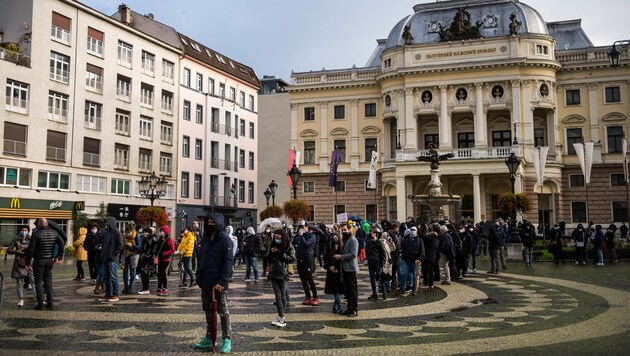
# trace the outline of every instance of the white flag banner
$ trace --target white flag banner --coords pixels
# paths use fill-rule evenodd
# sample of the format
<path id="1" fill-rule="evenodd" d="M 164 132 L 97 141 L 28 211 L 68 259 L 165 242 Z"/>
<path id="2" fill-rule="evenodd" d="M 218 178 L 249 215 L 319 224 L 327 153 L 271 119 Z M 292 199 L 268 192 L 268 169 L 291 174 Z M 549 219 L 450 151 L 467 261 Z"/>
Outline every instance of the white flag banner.
<path id="1" fill-rule="evenodd" d="M 585 166 L 584 161 L 584 145 L 581 143 L 574 143 L 573 146 L 579 162 L 581 169 L 586 180 Z"/>
<path id="2" fill-rule="evenodd" d="M 372 151 L 372 154 L 370 168 L 367 186 L 368 189 L 375 189 L 377 188 L 376 175 L 376 171 L 378 159 L 379 154 L 375 151 Z"/>
<path id="3" fill-rule="evenodd" d="M 588 142 L 584 144 L 584 158 L 585 162 L 584 166 L 585 172 L 585 183 L 588 184 L 590 183 L 591 170 L 593 161 L 594 147 L 594 143 L 592 142 Z"/>
<path id="4" fill-rule="evenodd" d="M 532 159 L 536 173 L 537 180 L 536 185 L 543 185 L 544 179 L 544 174 L 549 147 L 540 147 L 532 148 L 531 147 L 530 151 L 532 155 Z"/>
<path id="5" fill-rule="evenodd" d="M 623 164 L 624 168 L 624 175 L 626 183 L 630 183 L 630 176 L 629 172 L 627 155 L 628 151 L 628 143 L 624 137 L 622 140 Z"/>
<path id="6" fill-rule="evenodd" d="M 300 151 L 297 151 L 296 149 L 295 153 L 295 157 L 296 165 L 299 169 L 300 159 L 300 155 L 301 157 Z"/>

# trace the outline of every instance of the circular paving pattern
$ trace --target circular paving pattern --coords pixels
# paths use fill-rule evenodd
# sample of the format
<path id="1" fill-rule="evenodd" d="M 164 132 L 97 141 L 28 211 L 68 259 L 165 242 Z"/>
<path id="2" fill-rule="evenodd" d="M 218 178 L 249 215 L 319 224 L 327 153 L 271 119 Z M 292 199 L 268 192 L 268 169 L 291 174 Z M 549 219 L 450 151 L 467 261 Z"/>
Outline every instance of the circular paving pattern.
<path id="1" fill-rule="evenodd" d="M 450 286 L 420 290 L 417 296 L 391 297 L 386 301 L 368 301 L 369 283 L 365 270 L 359 273 L 360 284 L 359 317 L 352 318 L 331 313 L 332 301 L 330 296 L 320 296 L 321 306 L 301 306 L 302 295 L 299 280 L 296 276 L 290 283 L 291 303 L 286 315 L 287 327 L 280 330 L 270 324 L 276 315 L 271 288 L 268 282 L 243 283 L 243 269 L 237 271 L 229 292 L 229 308 L 232 320 L 234 350 L 242 352 L 275 352 L 311 354 L 356 354 L 360 347 L 362 354 L 381 354 L 384 347 L 395 347 L 396 353 L 446 354 L 494 351 L 519 347 L 536 346 L 583 339 L 587 332 L 589 337 L 602 337 L 629 331 L 630 325 L 624 320 L 629 313 L 630 293 L 566 280 L 507 274 L 494 275 L 476 274 Z M 205 317 L 200 307 L 199 288 L 171 288 L 171 296 L 140 295 L 122 296 L 120 302 L 113 304 L 99 303 L 92 291 L 93 287 L 84 283 L 61 281 L 58 277 L 54 288 L 57 301 L 54 311 L 34 311 L 31 294 L 24 309 L 15 308 L 14 290 L 5 286 L 5 304 L 0 325 L 0 336 L 3 352 L 61 351 L 81 354 L 106 352 L 147 353 L 165 352 L 182 353 L 193 351 L 192 344 L 203 336 Z M 315 275 L 319 290 L 323 290 L 325 273 L 318 271 Z M 178 284 L 174 275 L 169 281 L 170 287 Z"/>

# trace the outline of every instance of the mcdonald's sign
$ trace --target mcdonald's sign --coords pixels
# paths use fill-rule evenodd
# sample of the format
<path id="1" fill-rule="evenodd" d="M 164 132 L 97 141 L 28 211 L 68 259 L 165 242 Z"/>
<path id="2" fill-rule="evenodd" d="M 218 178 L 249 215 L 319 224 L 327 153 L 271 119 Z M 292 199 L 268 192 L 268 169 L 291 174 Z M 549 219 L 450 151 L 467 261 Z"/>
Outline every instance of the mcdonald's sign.
<path id="1" fill-rule="evenodd" d="M 19 198 L 12 198 L 10 204 L 10 208 L 13 209 L 20 209 L 20 202 Z"/>
<path id="2" fill-rule="evenodd" d="M 85 205 L 84 201 L 78 201 L 76 202 L 74 207 L 76 211 L 83 211 L 85 209 Z"/>

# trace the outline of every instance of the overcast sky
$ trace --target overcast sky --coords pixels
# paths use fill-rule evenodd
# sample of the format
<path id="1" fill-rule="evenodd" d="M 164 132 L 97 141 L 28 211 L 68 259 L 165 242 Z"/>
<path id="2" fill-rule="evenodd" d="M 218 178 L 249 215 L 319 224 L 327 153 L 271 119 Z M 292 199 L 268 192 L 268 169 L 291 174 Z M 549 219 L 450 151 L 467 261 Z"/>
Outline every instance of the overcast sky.
<path id="1" fill-rule="evenodd" d="M 404 17 L 412 13 L 414 5 L 434 1 L 408 0 L 178 0 L 124 0 L 131 9 L 142 14 L 152 13 L 156 20 L 171 26 L 201 43 L 253 68 L 260 78 L 264 75 L 275 75 L 289 82 L 291 71 L 301 72 L 313 70 L 346 68 L 365 65 L 376 45 L 376 39 L 386 38 L 395 24 Z M 630 12 L 630 0 L 527 0 L 521 1 L 535 8 L 547 22 L 582 18 L 582 26 L 595 46 L 608 46 L 617 40 L 630 39 L 628 23 Z M 114 14 L 122 0 L 78 0 L 108 15 Z"/>

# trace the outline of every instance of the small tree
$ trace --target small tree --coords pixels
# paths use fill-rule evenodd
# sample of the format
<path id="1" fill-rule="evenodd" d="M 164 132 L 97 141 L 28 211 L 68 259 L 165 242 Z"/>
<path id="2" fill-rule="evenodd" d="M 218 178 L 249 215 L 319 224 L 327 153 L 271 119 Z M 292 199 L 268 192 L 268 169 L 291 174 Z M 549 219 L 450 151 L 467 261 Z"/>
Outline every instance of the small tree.
<path id="1" fill-rule="evenodd" d="M 260 220 L 264 220 L 270 217 L 274 217 L 279 218 L 283 215 L 283 211 L 282 207 L 275 205 L 271 205 L 264 209 L 260 214 Z"/>
<path id="2" fill-rule="evenodd" d="M 284 209 L 285 215 L 295 221 L 304 219 L 308 219 L 310 215 L 310 207 L 307 201 L 301 200 L 289 200 L 285 202 L 283 207 Z"/>
<path id="3" fill-rule="evenodd" d="M 167 224 L 168 220 L 168 215 L 162 207 L 151 206 L 149 207 L 144 207 L 138 210 L 136 217 L 136 223 L 143 225 L 148 225 L 154 223 L 158 226 L 162 226 Z"/>
<path id="4" fill-rule="evenodd" d="M 79 230 L 82 226 L 83 227 L 87 228 L 89 224 L 89 219 L 88 214 L 85 213 L 81 211 L 75 211 L 73 214 L 73 225 L 72 229 L 73 235 L 75 238 L 79 236 Z"/>
<path id="5" fill-rule="evenodd" d="M 510 192 L 506 192 L 501 194 L 498 199 L 497 203 L 497 207 L 500 213 L 504 218 L 511 217 L 515 216 L 516 212 L 520 210 L 523 213 L 525 213 L 531 209 L 531 200 L 527 195 L 522 193 L 516 194 Z"/>
<path id="6" fill-rule="evenodd" d="M 105 227 L 105 225 L 106 219 L 108 215 L 105 203 L 101 202 L 97 211 L 95 215 L 96 220 L 99 227 Z"/>

